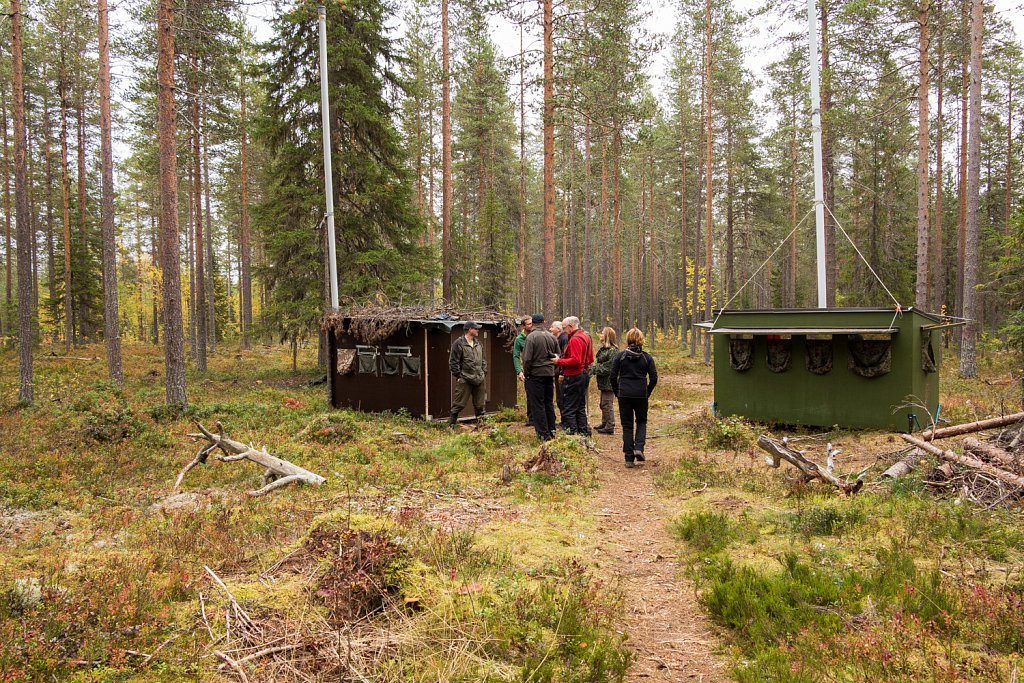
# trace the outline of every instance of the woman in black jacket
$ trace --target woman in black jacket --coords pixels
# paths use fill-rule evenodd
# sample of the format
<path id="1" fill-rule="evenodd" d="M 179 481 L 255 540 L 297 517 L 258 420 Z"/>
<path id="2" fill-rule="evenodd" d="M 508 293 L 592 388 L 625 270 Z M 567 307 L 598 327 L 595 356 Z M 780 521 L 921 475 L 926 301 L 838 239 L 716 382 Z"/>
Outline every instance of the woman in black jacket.
<path id="1" fill-rule="evenodd" d="M 643 350 L 644 336 L 640 329 L 632 328 L 626 334 L 627 348 L 618 354 L 612 362 L 610 377 L 613 391 L 618 398 L 620 420 L 623 431 L 623 448 L 626 468 L 633 468 L 635 462 L 643 462 L 648 413 L 648 400 L 657 383 L 657 371 L 653 357 Z"/>

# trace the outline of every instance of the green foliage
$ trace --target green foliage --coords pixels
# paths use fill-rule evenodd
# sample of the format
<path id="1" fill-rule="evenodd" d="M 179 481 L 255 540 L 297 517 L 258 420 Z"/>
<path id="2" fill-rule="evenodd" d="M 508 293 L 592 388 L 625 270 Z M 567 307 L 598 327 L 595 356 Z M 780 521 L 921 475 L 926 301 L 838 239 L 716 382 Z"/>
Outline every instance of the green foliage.
<path id="1" fill-rule="evenodd" d="M 695 514 L 684 515 L 673 522 L 671 529 L 678 537 L 685 541 L 699 553 L 703 555 L 711 555 L 725 548 L 737 535 L 737 531 L 731 517 L 727 514 L 710 512 L 700 512 Z"/>
<path id="2" fill-rule="evenodd" d="M 706 409 L 688 420 L 688 426 L 695 440 L 703 443 L 705 450 L 729 450 L 738 451 L 752 445 L 755 439 L 753 430 L 744 419 L 736 416 L 716 417 Z"/>
<path id="3" fill-rule="evenodd" d="M 379 290 L 396 298 L 406 293 L 429 272 L 423 250 L 415 243 L 422 229 L 412 203 L 411 182 L 400 138 L 392 120 L 395 113 L 393 95 L 402 92 L 405 85 L 392 70 L 395 58 L 393 42 L 386 29 L 391 6 L 379 0 L 327 4 L 331 112 L 332 146 L 336 202 L 335 219 L 341 296 L 363 297 Z M 321 167 L 322 145 L 319 108 L 311 103 L 319 102 L 316 6 L 299 2 L 274 19 L 275 36 L 264 48 L 266 99 L 255 135 L 269 149 L 269 183 L 264 199 L 254 211 L 255 226 L 265 234 L 268 263 L 261 273 L 272 291 L 272 302 L 267 314 L 277 332 L 290 339 L 302 338 L 312 332 L 324 302 L 325 240 Z"/>
<path id="4" fill-rule="evenodd" d="M 789 523 L 794 530 L 806 536 L 821 535 L 825 536 L 840 535 L 852 529 L 864 521 L 865 515 L 861 507 L 852 500 L 842 500 L 835 503 L 818 506 L 792 513 L 789 517 Z"/>

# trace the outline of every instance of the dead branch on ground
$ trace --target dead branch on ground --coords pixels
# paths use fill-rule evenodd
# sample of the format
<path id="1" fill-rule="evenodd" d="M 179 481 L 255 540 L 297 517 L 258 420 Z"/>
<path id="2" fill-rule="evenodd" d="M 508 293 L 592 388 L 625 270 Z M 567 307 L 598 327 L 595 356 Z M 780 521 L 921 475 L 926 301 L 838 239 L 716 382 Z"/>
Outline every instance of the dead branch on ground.
<path id="1" fill-rule="evenodd" d="M 265 468 L 262 488 L 248 492 L 250 496 L 256 497 L 264 495 L 294 482 L 301 482 L 316 486 L 325 483 L 325 478 L 267 452 L 266 448 L 258 450 L 251 446 L 225 437 L 223 424 L 216 422 L 217 434 L 212 433 L 200 423 L 196 423 L 201 432 L 187 435 L 196 440 L 205 440 L 209 442 L 201 448 L 194 459 L 179 473 L 174 486 L 175 490 L 179 488 L 185 476 L 190 470 L 198 465 L 206 463 L 210 453 L 218 449 L 222 451 L 223 455 L 216 455 L 217 459 L 223 462 L 233 462 L 245 459 L 257 463 Z"/>
<path id="2" fill-rule="evenodd" d="M 810 460 L 801 452 L 789 448 L 785 439 L 781 442 L 776 441 L 762 434 L 757 441 L 758 446 L 770 454 L 766 459 L 767 464 L 773 468 L 778 468 L 781 460 L 787 461 L 801 473 L 801 477 L 806 481 L 817 479 L 829 483 L 848 495 L 854 494 L 860 490 L 864 482 L 859 477 L 852 481 L 839 478 L 832 473 L 834 456 L 840 451 L 832 449 L 832 444 L 828 444 L 827 449 L 828 466 L 823 468 Z"/>

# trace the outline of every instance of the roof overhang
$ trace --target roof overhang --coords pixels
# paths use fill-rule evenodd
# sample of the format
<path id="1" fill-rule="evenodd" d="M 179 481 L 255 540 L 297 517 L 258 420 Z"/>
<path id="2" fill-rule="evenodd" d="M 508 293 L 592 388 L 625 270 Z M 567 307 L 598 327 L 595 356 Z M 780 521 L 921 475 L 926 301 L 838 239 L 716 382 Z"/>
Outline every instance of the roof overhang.
<path id="1" fill-rule="evenodd" d="M 899 332 L 899 328 L 887 327 L 833 327 L 829 328 L 815 327 L 741 328 L 737 327 L 719 328 L 711 328 L 712 323 L 699 323 L 698 326 L 709 330 L 709 334 L 752 335 L 758 336 L 775 335 L 833 335 L 840 334 L 853 335 L 876 334 L 894 334 Z"/>

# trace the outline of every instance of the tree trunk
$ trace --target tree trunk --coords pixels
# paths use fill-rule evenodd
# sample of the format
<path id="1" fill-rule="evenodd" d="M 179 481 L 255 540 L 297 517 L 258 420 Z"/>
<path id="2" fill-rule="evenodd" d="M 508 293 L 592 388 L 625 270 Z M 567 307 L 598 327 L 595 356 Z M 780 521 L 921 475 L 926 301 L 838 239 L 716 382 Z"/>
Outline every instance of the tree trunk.
<path id="1" fill-rule="evenodd" d="M 704 166 L 706 156 L 702 147 L 703 135 L 698 135 L 698 150 L 697 176 L 695 185 L 697 197 L 697 210 L 695 214 L 695 225 L 693 245 L 693 279 L 691 293 L 691 309 L 695 324 L 700 312 L 699 303 L 700 282 L 699 284 L 701 240 L 701 224 L 703 215 L 702 198 Z M 701 97 L 701 108 L 699 120 L 703 122 L 705 116 L 706 98 L 707 92 L 705 82 L 708 74 L 702 72 Z M 694 323 L 691 327 L 690 357 L 696 357 L 696 351 L 699 329 Z"/>
<path id="2" fill-rule="evenodd" d="M 8 317 L 13 310 L 13 290 L 12 235 L 11 175 L 10 152 L 8 132 L 6 93 L 2 83 L 0 83 L 0 126 L 2 130 L 4 165 L 4 183 L 5 249 L 5 298 L 3 310 L 0 310 L 0 333 L 4 332 L 8 326 Z"/>
<path id="3" fill-rule="evenodd" d="M 944 186 L 943 169 L 943 145 L 944 135 L 943 118 L 944 68 L 944 48 L 943 35 L 945 15 L 942 0 L 939 0 L 938 8 L 937 63 L 936 86 L 937 93 L 936 108 L 936 169 L 935 173 L 936 185 L 935 193 L 933 256 L 932 270 L 934 278 L 934 288 L 931 306 L 933 312 L 943 313 L 946 300 L 946 281 L 943 266 L 943 190 Z"/>
<path id="4" fill-rule="evenodd" d="M 183 329 L 181 303 L 179 242 L 177 204 L 176 130 L 174 84 L 174 0 L 159 0 L 158 7 L 157 45 L 158 49 L 158 115 L 160 179 L 160 204 L 161 210 L 160 231 L 166 378 L 166 397 L 168 405 L 187 407 Z"/>
<path id="5" fill-rule="evenodd" d="M 240 239 L 241 285 L 240 301 L 241 305 L 241 349 L 251 349 L 252 317 L 252 292 L 249 200 L 248 157 L 248 135 L 246 103 L 245 64 L 240 70 L 241 138 L 241 167 L 240 171 L 241 193 Z"/>
<path id="6" fill-rule="evenodd" d="M 961 107 L 959 183 L 959 210 L 956 270 L 955 316 L 965 317 L 964 306 L 964 270 L 967 228 L 968 166 L 968 124 L 969 56 L 965 51 L 961 64 Z M 962 45 L 969 44 L 969 23 L 968 2 L 964 0 L 962 18 Z M 963 328 L 958 327 L 953 330 L 958 343 L 962 341 Z"/>
<path id="7" fill-rule="evenodd" d="M 680 247 L 681 263 L 680 277 L 681 281 L 681 303 L 680 340 L 682 344 L 686 344 L 686 336 L 689 325 L 689 321 L 687 313 L 688 293 L 687 275 L 688 247 L 688 200 L 686 147 L 687 131 L 684 103 L 685 95 L 681 87 L 680 92 L 680 148 L 681 180 L 680 187 L 681 243 Z"/>
<path id="8" fill-rule="evenodd" d="M 216 298 L 214 248 L 209 165 L 209 123 L 205 101 L 203 107 L 202 136 L 203 147 L 202 152 L 204 196 L 205 233 L 207 275 L 206 286 L 207 295 L 206 302 L 208 321 L 208 334 L 209 354 L 213 356 L 216 352 L 216 311 L 215 302 Z"/>
<path id="9" fill-rule="evenodd" d="M 63 301 L 65 354 L 69 354 L 75 337 L 73 312 L 74 304 L 72 293 L 72 271 L 71 262 L 72 246 L 70 228 L 71 223 L 70 212 L 70 179 L 68 155 L 68 120 L 67 113 L 68 105 L 66 93 L 66 57 L 63 44 L 61 41 L 59 76 L 59 94 L 61 106 L 62 197 L 63 225 L 64 267 L 63 281 L 64 287 Z"/>
<path id="10" fill-rule="evenodd" d="M 622 269 L 621 226 L 621 132 L 618 121 L 613 121 L 612 142 L 613 165 L 612 172 L 612 235 L 611 248 L 613 255 L 613 278 L 612 319 L 615 327 L 620 330 L 625 329 L 622 306 Z"/>
<path id="11" fill-rule="evenodd" d="M 193 218 L 194 234 L 193 241 L 195 265 L 195 290 L 193 315 L 196 321 L 196 362 L 198 372 L 207 371 L 207 330 L 204 241 L 201 162 L 199 83 L 200 79 L 198 59 L 194 50 L 191 56 L 191 66 L 194 74 L 192 82 L 192 131 L 191 135 L 192 145 Z"/>
<path id="12" fill-rule="evenodd" d="M 713 92 L 711 72 L 712 62 L 711 0 L 706 0 L 705 8 L 706 40 L 705 82 L 706 94 L 706 197 L 705 218 L 706 230 L 705 253 L 705 316 L 710 320 L 712 312 L 712 254 L 713 218 L 712 214 L 713 204 L 713 161 L 712 157 L 713 145 Z M 705 364 L 711 364 L 711 336 L 705 333 L 704 340 L 703 359 Z"/>
<path id="13" fill-rule="evenodd" d="M 542 268 L 543 307 L 548 316 L 556 316 L 555 246 L 554 127 L 553 62 L 553 0 L 543 0 L 543 193 L 544 215 L 543 219 L 544 245 Z"/>
<path id="14" fill-rule="evenodd" d="M 451 85 L 448 19 L 448 0 L 441 0 L 442 66 L 442 297 L 445 304 L 450 304 L 453 298 L 452 283 L 452 271 L 453 267 L 451 251 L 452 190 Z"/>
<path id="15" fill-rule="evenodd" d="M 53 177 L 51 139 L 51 126 L 48 93 L 48 87 L 44 92 L 43 99 L 44 115 L 44 150 L 46 174 L 46 190 L 47 232 L 46 236 L 47 246 L 47 285 L 49 301 L 52 307 L 57 300 L 55 261 L 55 251 L 53 227 Z M 52 342 L 55 346 L 58 341 L 58 333 L 59 325 L 55 325 L 53 329 Z M 54 319 L 55 324 L 60 319 Z"/>
<path id="16" fill-rule="evenodd" d="M 102 168 L 102 254 L 104 317 L 104 333 L 109 377 L 120 387 L 124 382 L 122 367 L 119 321 L 114 214 L 114 201 L 110 89 L 110 65 L 108 11 L 107 0 L 98 0 L 99 66 L 101 144 Z"/>
<path id="17" fill-rule="evenodd" d="M 78 94 L 79 98 L 76 106 L 77 154 L 77 185 L 79 233 L 78 237 L 80 260 L 80 266 L 84 271 L 88 271 L 89 257 L 87 213 L 86 206 L 87 202 L 86 183 L 87 178 L 86 163 L 86 122 L 84 109 L 85 87 L 82 83 Z M 85 339 L 90 339 L 93 333 L 90 323 L 90 311 L 87 293 L 84 287 L 79 287 L 78 311 L 79 323 L 79 334 Z"/>
<path id="18" fill-rule="evenodd" d="M 15 197 L 18 264 L 18 300 L 19 402 L 26 404 L 32 403 L 34 397 L 33 370 L 34 331 L 36 315 L 32 293 L 31 244 L 32 240 L 28 204 L 28 181 L 26 171 L 26 129 L 23 80 L 22 23 L 21 0 L 11 0 L 11 52 L 14 154 Z"/>
<path id="19" fill-rule="evenodd" d="M 527 254 L 529 243 L 526 215 L 526 182 L 525 129 L 526 124 L 525 113 L 525 71 L 524 32 L 525 17 L 520 16 L 519 37 L 520 96 L 519 101 L 520 126 L 519 135 L 519 231 L 517 264 L 518 280 L 518 307 L 521 314 L 525 313 L 530 304 L 530 279 L 527 273 Z"/>
<path id="20" fill-rule="evenodd" d="M 929 182 L 929 39 L 928 27 L 930 6 L 930 0 L 920 0 L 918 15 L 919 31 L 918 51 L 919 67 L 918 100 L 918 141 L 917 176 L 917 238 L 915 304 L 918 308 L 925 309 L 929 303 L 929 283 L 930 247 L 929 242 L 931 227 L 929 216 L 930 191 Z"/>
<path id="21" fill-rule="evenodd" d="M 1006 175 L 1004 191 L 1004 223 L 1003 234 L 1008 237 L 1011 233 L 1012 201 L 1013 197 L 1013 177 L 1012 172 L 1014 159 L 1013 150 L 1013 77 L 1011 76 L 1007 83 L 1007 137 L 1006 160 Z"/>
<path id="22" fill-rule="evenodd" d="M 151 199 L 150 203 L 150 221 L 151 253 L 152 262 L 157 269 L 162 272 L 160 253 L 160 246 L 157 222 L 157 217 L 154 211 L 156 207 L 156 202 Z M 151 280 L 152 300 L 152 344 L 158 346 L 160 343 L 160 322 L 161 318 L 159 306 L 159 291 L 155 279 Z"/>
<path id="23" fill-rule="evenodd" d="M 960 375 L 965 378 L 974 378 L 977 373 L 975 344 L 978 332 L 979 296 L 976 287 L 979 281 L 980 241 L 980 161 L 981 99 L 983 20 L 983 0 L 972 0 L 970 91 L 970 111 L 968 139 L 967 233 L 965 243 L 964 278 L 964 317 L 969 319 L 963 334 L 961 348 Z"/>

